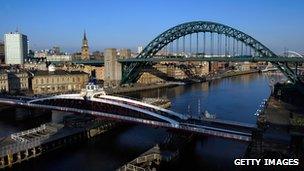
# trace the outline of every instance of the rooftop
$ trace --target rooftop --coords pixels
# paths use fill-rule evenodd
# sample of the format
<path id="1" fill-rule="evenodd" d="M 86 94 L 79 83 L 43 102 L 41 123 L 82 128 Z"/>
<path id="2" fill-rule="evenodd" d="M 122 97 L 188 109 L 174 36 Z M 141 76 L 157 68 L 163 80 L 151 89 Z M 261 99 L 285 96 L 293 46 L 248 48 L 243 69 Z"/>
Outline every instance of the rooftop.
<path id="1" fill-rule="evenodd" d="M 48 71 L 36 70 L 35 71 L 31 71 L 31 74 L 32 72 L 35 76 L 39 76 L 54 75 L 73 75 L 88 74 L 82 71 L 70 71 L 60 70 L 50 71 L 52 72 Z"/>

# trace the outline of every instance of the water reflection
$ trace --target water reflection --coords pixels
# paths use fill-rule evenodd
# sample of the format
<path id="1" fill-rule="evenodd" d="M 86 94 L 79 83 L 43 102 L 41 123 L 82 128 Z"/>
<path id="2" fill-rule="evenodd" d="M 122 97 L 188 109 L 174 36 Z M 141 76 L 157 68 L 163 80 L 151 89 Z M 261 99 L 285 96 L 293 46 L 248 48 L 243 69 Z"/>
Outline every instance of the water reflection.
<path id="1" fill-rule="evenodd" d="M 217 117 L 224 119 L 250 123 L 255 123 L 255 116 L 253 115 L 257 109 L 261 101 L 269 96 L 270 92 L 269 86 L 267 82 L 267 78 L 261 74 L 251 74 L 238 77 L 233 77 L 200 84 L 196 84 L 169 88 L 165 88 L 157 90 L 153 90 L 131 93 L 127 95 L 138 98 L 149 97 L 164 97 L 169 98 L 172 102 L 171 110 L 173 110 L 180 113 L 194 115 L 200 115 L 199 111 L 207 110 L 211 113 L 216 113 Z"/>

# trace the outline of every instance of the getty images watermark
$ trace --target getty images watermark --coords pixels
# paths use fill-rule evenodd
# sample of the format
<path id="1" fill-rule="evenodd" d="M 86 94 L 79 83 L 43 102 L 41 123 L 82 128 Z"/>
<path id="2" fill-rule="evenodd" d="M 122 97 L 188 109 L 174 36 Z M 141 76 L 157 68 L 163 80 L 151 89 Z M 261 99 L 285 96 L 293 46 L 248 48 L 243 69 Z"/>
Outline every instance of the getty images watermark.
<path id="1" fill-rule="evenodd" d="M 294 166 L 298 166 L 299 164 L 299 159 L 235 159 L 234 161 L 234 165 L 239 166 L 256 166 L 261 165 L 268 166 L 266 165 L 273 166 L 289 166 L 287 165 Z"/>

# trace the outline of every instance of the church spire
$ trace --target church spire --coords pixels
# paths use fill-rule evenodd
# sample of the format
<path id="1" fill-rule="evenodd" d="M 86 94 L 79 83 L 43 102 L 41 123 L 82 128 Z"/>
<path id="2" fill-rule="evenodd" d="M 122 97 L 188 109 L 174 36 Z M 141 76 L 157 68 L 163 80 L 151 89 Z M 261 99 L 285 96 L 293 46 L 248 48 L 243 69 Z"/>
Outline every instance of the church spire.
<path id="1" fill-rule="evenodd" d="M 86 34 L 86 30 L 84 28 L 84 33 L 82 42 L 82 46 L 81 50 L 82 50 L 81 52 L 82 60 L 89 60 L 90 57 L 89 50 L 88 42 Z"/>
<path id="2" fill-rule="evenodd" d="M 86 30 L 84 28 L 84 35 L 83 40 L 87 40 L 86 34 Z"/>

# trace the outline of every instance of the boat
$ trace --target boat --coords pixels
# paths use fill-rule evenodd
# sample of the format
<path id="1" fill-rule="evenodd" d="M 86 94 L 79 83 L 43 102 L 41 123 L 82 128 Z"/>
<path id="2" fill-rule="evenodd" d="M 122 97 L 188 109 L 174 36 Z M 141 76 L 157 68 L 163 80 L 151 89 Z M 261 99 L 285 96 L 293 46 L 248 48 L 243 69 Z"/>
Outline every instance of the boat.
<path id="1" fill-rule="evenodd" d="M 168 82 L 167 84 L 178 85 L 186 85 L 186 83 L 184 82 L 176 81 L 178 82 L 170 81 L 172 82 Z"/>
<path id="2" fill-rule="evenodd" d="M 210 114 L 206 109 L 203 116 L 203 117 L 207 119 L 216 119 L 216 114 Z"/>
<path id="3" fill-rule="evenodd" d="M 143 97 L 142 102 L 146 103 L 160 107 L 165 108 L 169 108 L 171 105 L 171 101 L 169 99 L 165 98 L 144 98 Z"/>

